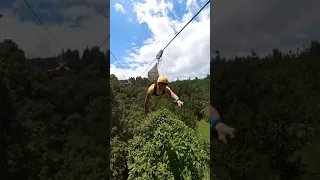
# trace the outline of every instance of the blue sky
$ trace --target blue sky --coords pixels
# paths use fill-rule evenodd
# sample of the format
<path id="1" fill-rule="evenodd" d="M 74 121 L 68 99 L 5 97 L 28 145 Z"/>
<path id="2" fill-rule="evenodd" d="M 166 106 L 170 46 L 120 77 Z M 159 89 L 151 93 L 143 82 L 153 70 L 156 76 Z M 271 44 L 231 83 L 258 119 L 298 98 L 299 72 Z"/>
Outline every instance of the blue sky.
<path id="1" fill-rule="evenodd" d="M 132 47 L 132 43 L 134 43 L 138 46 L 143 46 L 143 41 L 151 36 L 151 33 L 148 28 L 147 24 L 140 24 L 136 23 L 136 16 L 133 10 L 133 4 L 129 1 L 125 1 L 122 5 L 126 12 L 125 14 L 119 13 L 113 5 L 120 1 L 111 0 L 110 13 L 110 46 L 112 52 L 121 63 L 125 63 L 121 60 L 126 54 L 126 50 L 131 49 Z M 110 62 L 111 64 L 115 63 L 115 59 L 111 56 Z"/>
<path id="2" fill-rule="evenodd" d="M 29 4 L 40 18 L 44 24 L 50 23 L 61 24 L 68 22 L 73 22 L 75 25 L 82 21 L 82 20 L 87 17 L 85 15 L 81 15 L 79 14 L 76 21 L 73 20 L 64 16 L 62 10 L 61 12 L 61 8 L 66 8 L 74 6 L 86 6 L 89 8 L 91 8 L 97 13 L 103 14 L 105 10 L 99 6 L 91 3 L 90 4 L 84 0 L 75 2 L 65 2 L 61 4 L 56 4 L 48 2 L 44 2 L 39 0 L 30 0 L 26 2 L 30 3 Z M 13 12 L 17 13 L 17 14 L 22 22 L 29 21 L 39 22 L 38 21 L 38 20 L 32 13 L 25 3 L 19 0 L 17 1 L 18 0 L 14 1 L 1 1 L 0 4 L 0 8 L 4 8 L 11 9 L 12 7 Z M 16 3 L 15 7 L 14 3 Z"/>
<path id="3" fill-rule="evenodd" d="M 33 2 L 35 1 L 28 1 L 30 6 L 32 7 L 38 16 L 39 16 L 43 23 L 55 23 L 60 24 L 58 23 L 63 23 L 68 20 L 64 18 L 60 10 L 59 11 L 60 7 L 56 5 L 46 2 L 36 1 L 36 3 Z M 38 22 L 37 18 L 33 15 L 31 11 L 24 2 L 19 2 L 15 8 L 14 4 L 15 2 L 17 3 L 19 1 L 1 1 L 0 4 L 0 8 L 12 9 L 12 11 L 18 15 L 21 22 L 31 21 Z M 45 10 L 46 12 L 43 11 Z"/>
<path id="4" fill-rule="evenodd" d="M 13 1 L 0 1 L 0 7 L 3 8 L 11 8 L 13 3 L 11 2 Z"/>
<path id="5" fill-rule="evenodd" d="M 147 24 L 140 24 L 136 22 L 137 18 L 136 14 L 133 10 L 134 7 L 131 1 L 127 1 L 111 0 L 110 15 L 111 18 L 110 23 L 111 37 L 110 42 L 111 46 L 111 50 L 123 67 L 126 63 L 120 60 L 120 59 L 126 56 L 127 52 L 125 51 L 132 48 L 132 43 L 134 43 L 140 47 L 144 44 L 143 41 L 151 37 L 152 33 L 149 29 Z M 186 11 L 185 12 L 186 5 L 184 4 L 179 5 L 178 1 L 174 1 L 174 13 L 170 12 L 168 17 L 181 19 L 183 15 Z M 114 6 L 114 5 L 118 3 L 122 5 L 126 12 L 125 14 L 119 13 Z M 115 63 L 115 59 L 113 58 L 110 60 L 111 64 Z M 121 66 L 118 67 L 121 68 Z"/>
<path id="6" fill-rule="evenodd" d="M 111 0 L 110 5 L 110 16 L 111 36 L 110 38 L 111 50 L 121 64 L 120 66 L 111 55 L 111 72 L 121 79 L 127 79 L 128 75 L 133 77 L 140 76 L 157 54 L 183 26 L 201 7 L 204 3 L 203 0 L 196 1 L 195 4 L 187 4 L 183 1 L 164 1 L 164 3 L 155 0 L 151 1 L 137 1 Z M 203 55 L 192 57 L 191 51 L 187 50 L 189 48 L 195 48 L 189 45 L 185 51 L 189 54 L 178 55 L 174 53 L 175 46 L 182 48 L 186 43 L 179 45 L 183 41 L 187 41 L 188 36 L 191 32 L 193 41 L 197 42 L 196 37 L 196 25 L 198 22 L 202 26 L 206 26 L 208 30 L 204 35 L 206 47 L 209 48 L 209 28 L 210 10 L 208 6 L 202 16 L 208 15 L 204 18 L 199 18 L 189 27 L 171 44 L 165 52 L 163 57 L 167 60 L 162 62 L 162 66 L 163 72 L 169 71 L 167 76 L 171 78 L 175 78 L 179 77 L 179 79 L 199 77 L 204 76 L 203 74 L 208 74 L 208 68 L 204 67 L 209 64 L 209 49 L 204 61 L 201 62 L 200 72 L 190 72 L 194 66 L 190 65 L 184 67 L 182 66 L 179 67 L 180 63 L 173 62 L 169 62 L 172 58 L 176 59 L 184 56 L 191 61 Z M 188 72 L 182 72 L 178 75 L 173 71 L 178 70 Z M 163 29 L 163 36 L 156 30 Z M 170 70 L 164 67 L 172 65 Z M 139 24 L 138 17 L 143 20 Z M 148 44 L 144 41 L 151 39 Z M 124 11 L 119 10 L 120 5 Z M 178 24 L 180 27 L 173 27 Z M 135 6 L 137 10 L 134 11 Z M 183 52 L 176 52 L 179 54 Z M 143 15 L 140 14 L 144 11 Z M 192 50 L 197 50 L 197 48 Z"/>
<path id="7" fill-rule="evenodd" d="M 205 3 L 204 0 L 192 1 L 183 1 L 179 0 L 167 1 L 154 0 L 142 1 L 137 1 L 111 0 L 110 5 L 104 0 L 95 0 L 93 4 L 91 0 L 69 0 L 60 5 L 60 1 L 52 1 L 28 0 L 29 4 L 32 6 L 61 46 L 63 48 L 78 49 L 81 53 L 87 45 L 90 47 L 99 45 L 110 32 L 110 48 L 113 53 L 121 63 L 126 65 L 124 70 L 114 64 L 115 60 L 111 57 L 111 67 L 110 71 L 120 79 L 125 79 L 132 77 L 141 76 L 156 55 L 200 8 Z M 210 53 L 210 10 L 208 5 L 200 14 L 170 45 L 165 51 L 163 55 L 163 60 L 160 67 L 160 74 L 167 76 L 171 79 L 184 79 L 204 76 L 203 74 L 209 73 Z M 4 4 L 8 1 L 1 1 L 1 7 L 7 7 L 0 10 L 4 15 L 0 23 L 2 27 L 0 39 L 6 38 L 12 39 L 18 43 L 28 56 L 38 56 L 43 57 L 54 56 L 61 53 L 61 48 L 52 40 L 48 34 L 37 22 L 34 16 L 26 6 L 22 0 L 17 0 L 12 4 Z M 115 4 L 122 5 L 126 13 L 117 12 L 115 8 Z M 108 14 L 110 17 L 110 25 L 108 22 Z M 106 45 L 101 50 L 107 49 Z M 10 8 L 14 6 L 14 11 Z"/>
<path id="8" fill-rule="evenodd" d="M 0 40 L 6 38 L 12 39 L 18 43 L 22 49 L 26 52 L 27 56 L 37 56 L 44 57 L 53 56 L 61 53 L 61 48 L 78 49 L 81 53 L 86 46 L 92 47 L 93 46 L 100 45 L 104 38 L 108 35 L 110 30 L 108 21 L 109 11 L 108 7 L 109 5 L 106 1 L 98 0 L 92 3 L 92 0 L 82 0 L 52 1 L 30 0 L 27 1 L 58 42 L 59 46 L 51 39 L 49 35 L 38 23 L 37 19 L 22 0 L 16 0 L 14 1 L 0 1 L 1 13 L 4 15 L 1 21 L 2 28 L 1 33 Z M 103 46 L 101 50 L 105 51 L 108 48 Z"/>

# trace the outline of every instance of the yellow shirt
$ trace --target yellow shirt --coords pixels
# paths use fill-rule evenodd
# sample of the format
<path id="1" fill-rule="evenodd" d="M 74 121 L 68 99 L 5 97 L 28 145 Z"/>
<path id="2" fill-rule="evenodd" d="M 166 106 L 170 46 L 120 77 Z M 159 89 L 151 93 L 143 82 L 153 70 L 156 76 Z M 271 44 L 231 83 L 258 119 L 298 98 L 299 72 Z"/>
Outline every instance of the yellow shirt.
<path id="1" fill-rule="evenodd" d="M 148 94 L 153 95 L 155 87 L 155 84 L 152 84 L 148 89 Z M 162 95 L 163 91 L 164 90 L 159 90 L 161 89 L 157 88 L 156 93 L 158 96 Z M 167 85 L 165 92 L 166 90 L 166 93 L 170 94 L 170 89 Z"/>

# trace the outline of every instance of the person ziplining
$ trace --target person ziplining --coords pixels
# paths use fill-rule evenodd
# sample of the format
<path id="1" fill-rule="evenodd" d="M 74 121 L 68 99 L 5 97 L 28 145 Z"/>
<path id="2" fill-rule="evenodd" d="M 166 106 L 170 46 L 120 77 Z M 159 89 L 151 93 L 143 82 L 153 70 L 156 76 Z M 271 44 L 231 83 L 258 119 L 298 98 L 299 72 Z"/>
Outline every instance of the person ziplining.
<path id="1" fill-rule="evenodd" d="M 144 104 L 145 109 L 145 113 L 147 116 L 148 112 L 148 103 L 151 96 L 160 96 L 164 94 L 167 94 L 174 99 L 174 102 L 180 107 L 182 107 L 184 103 L 180 100 L 178 96 L 168 87 L 168 82 L 169 84 L 168 78 L 164 76 L 160 76 L 159 70 L 159 66 L 161 59 L 162 61 L 162 56 L 163 52 L 179 34 L 183 31 L 185 27 L 187 27 L 189 23 L 191 23 L 194 18 L 210 3 L 210 0 L 208 0 L 204 5 L 186 24 L 169 42 L 157 55 L 155 59 L 151 62 L 149 66 L 145 71 L 149 69 L 149 68 L 153 62 L 157 61 L 155 65 L 148 73 L 148 79 L 153 83 L 148 89 Z M 141 75 L 142 76 L 145 72 Z"/>
<path id="2" fill-rule="evenodd" d="M 148 88 L 147 93 L 145 99 L 144 105 L 145 111 L 145 115 L 149 114 L 148 113 L 148 103 L 150 99 L 151 96 L 160 96 L 166 94 L 170 96 L 170 97 L 174 99 L 174 103 L 178 103 L 176 104 L 180 107 L 182 107 L 184 103 L 180 100 L 178 96 L 168 87 L 169 82 L 167 77 L 163 76 L 161 76 L 157 78 L 157 81 Z"/>

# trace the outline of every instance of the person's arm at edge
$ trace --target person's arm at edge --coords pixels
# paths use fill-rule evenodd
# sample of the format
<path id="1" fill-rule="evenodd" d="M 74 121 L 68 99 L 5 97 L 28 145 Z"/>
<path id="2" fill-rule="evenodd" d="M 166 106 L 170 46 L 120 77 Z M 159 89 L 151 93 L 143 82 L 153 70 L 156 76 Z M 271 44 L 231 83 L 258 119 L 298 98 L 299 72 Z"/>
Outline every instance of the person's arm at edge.
<path id="1" fill-rule="evenodd" d="M 166 90 L 169 96 L 175 100 L 175 102 L 179 101 L 179 98 L 170 88 L 166 87 Z"/>
<path id="2" fill-rule="evenodd" d="M 210 114 L 211 118 L 210 123 L 210 128 L 214 129 L 217 133 L 213 133 L 216 135 L 218 135 L 218 139 L 222 141 L 223 141 L 226 145 L 228 141 L 227 137 L 229 137 L 231 139 L 233 139 L 235 136 L 235 129 L 225 124 L 221 121 L 221 117 L 217 110 L 212 106 L 210 106 Z"/>
<path id="3" fill-rule="evenodd" d="M 148 91 L 145 97 L 144 107 L 145 113 L 146 115 L 148 112 L 148 103 L 151 95 Z"/>
<path id="4" fill-rule="evenodd" d="M 210 106 L 210 127 L 213 128 L 217 129 L 217 125 L 220 123 L 222 123 L 220 114 L 218 112 L 211 104 Z"/>

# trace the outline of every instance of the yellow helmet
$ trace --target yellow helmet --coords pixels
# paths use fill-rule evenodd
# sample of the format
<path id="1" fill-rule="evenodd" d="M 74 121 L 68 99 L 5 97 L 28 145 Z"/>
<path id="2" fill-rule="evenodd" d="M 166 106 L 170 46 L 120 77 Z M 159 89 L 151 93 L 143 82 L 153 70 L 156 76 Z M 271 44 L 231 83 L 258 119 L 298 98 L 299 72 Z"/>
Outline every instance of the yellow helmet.
<path id="1" fill-rule="evenodd" d="M 160 76 L 157 81 L 157 83 L 161 83 L 168 84 L 169 83 L 168 78 L 164 76 Z"/>

